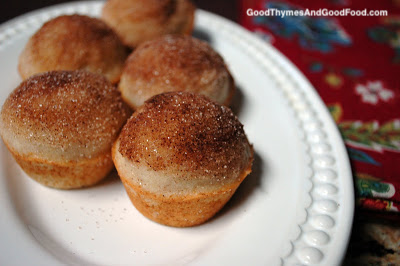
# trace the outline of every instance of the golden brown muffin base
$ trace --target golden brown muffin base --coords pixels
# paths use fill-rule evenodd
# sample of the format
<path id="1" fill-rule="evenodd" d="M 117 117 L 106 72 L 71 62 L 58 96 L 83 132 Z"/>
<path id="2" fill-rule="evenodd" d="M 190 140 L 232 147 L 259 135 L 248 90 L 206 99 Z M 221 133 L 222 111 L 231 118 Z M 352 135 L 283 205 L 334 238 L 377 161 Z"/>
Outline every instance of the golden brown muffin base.
<path id="1" fill-rule="evenodd" d="M 106 177 L 109 172 L 113 169 L 113 164 L 110 153 L 106 153 L 91 159 L 83 159 L 79 161 L 62 162 L 53 162 L 48 160 L 37 158 L 33 158 L 19 154 L 9 149 L 14 158 L 24 172 L 34 180 L 45 186 L 60 189 L 73 189 L 91 186 L 97 183 L 101 180 Z"/>
<path id="2" fill-rule="evenodd" d="M 146 191 L 140 187 L 133 184 L 127 179 L 123 177 L 120 177 L 123 183 L 127 193 L 132 203 L 140 213 L 151 220 L 164 225 L 176 227 L 188 227 L 202 224 L 211 218 L 228 202 L 244 179 L 251 171 L 251 159 L 249 166 L 241 175 L 238 182 L 220 190 L 207 193 L 201 193 L 185 195 L 182 196 L 176 195 L 169 197 L 164 197 L 164 195 L 157 194 Z"/>

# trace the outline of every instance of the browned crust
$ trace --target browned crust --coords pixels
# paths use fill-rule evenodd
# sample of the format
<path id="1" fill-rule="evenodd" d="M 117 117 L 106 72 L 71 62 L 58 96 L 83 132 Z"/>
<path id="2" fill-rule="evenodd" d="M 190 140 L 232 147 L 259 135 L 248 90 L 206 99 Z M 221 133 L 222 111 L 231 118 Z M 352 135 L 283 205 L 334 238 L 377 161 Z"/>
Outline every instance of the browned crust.
<path id="1" fill-rule="evenodd" d="M 202 174 L 213 175 L 215 179 L 222 178 L 227 179 L 232 178 L 232 172 L 239 172 L 247 166 L 251 148 L 243 129 L 243 126 L 229 108 L 218 104 L 201 95 L 185 92 L 168 92 L 153 97 L 134 113 L 123 128 L 119 137 L 120 144 L 119 152 L 133 163 L 143 163 L 155 171 L 162 170 L 198 172 Z"/>
<path id="2" fill-rule="evenodd" d="M 176 35 L 167 35 L 144 43 L 137 48 L 128 58 L 124 70 L 124 75 L 128 75 L 132 79 L 141 79 L 150 81 L 154 83 L 153 79 L 158 79 L 164 84 L 167 79 L 172 87 L 178 88 L 177 90 L 187 88 L 185 82 L 190 79 L 179 79 L 181 71 L 194 80 L 193 83 L 199 83 L 199 78 L 204 71 L 213 70 L 217 72 L 222 72 L 226 71 L 226 66 L 222 57 L 209 45 L 205 42 L 190 36 Z M 193 84 L 195 89 L 199 84 Z"/>
<path id="3" fill-rule="evenodd" d="M 176 12 L 177 8 L 177 3 L 180 1 L 172 0 L 148 0 L 144 1 L 138 0 L 108 0 L 104 5 L 102 11 L 102 15 L 106 16 L 106 17 L 110 16 L 115 19 L 119 19 L 120 23 L 126 20 L 130 22 L 142 22 L 148 20 L 158 20 L 162 27 L 161 23 L 167 23 L 171 16 Z"/>
<path id="4" fill-rule="evenodd" d="M 128 58 L 125 65 L 119 86 L 123 98 L 132 108 L 136 108 L 141 105 L 134 102 L 144 103 L 143 101 L 157 94 L 169 91 L 188 91 L 205 95 L 222 104 L 228 105 L 231 101 L 235 88 L 233 78 L 223 59 L 209 44 L 205 42 L 190 36 L 176 35 L 168 35 L 153 40 L 142 43 Z M 227 96 L 223 96 L 226 92 L 228 90 Z M 141 102 L 137 99 L 143 99 Z"/>
<path id="5" fill-rule="evenodd" d="M 143 215 L 152 220 L 162 224 L 179 227 L 194 226 L 205 222 L 217 213 L 231 197 L 241 183 L 251 171 L 253 159 L 253 149 L 248 141 L 241 124 L 228 107 L 222 106 L 201 95 L 185 92 L 170 92 L 157 95 L 150 99 L 133 114 L 123 129 L 118 139 L 114 144 L 112 150 L 113 161 L 129 196 L 133 204 Z M 165 179 L 168 183 L 168 190 L 162 185 Z"/>
<path id="6" fill-rule="evenodd" d="M 140 0 L 108 0 L 103 7 L 102 12 L 102 19 L 114 29 L 124 43 L 124 44 L 133 48 L 142 42 L 153 39 L 166 34 L 191 34 L 194 26 L 194 19 L 195 7 L 190 0 L 148 0 L 144 1 Z"/>
<path id="7" fill-rule="evenodd" d="M 161 224 L 177 227 L 186 227 L 198 225 L 204 223 L 212 217 L 227 203 L 236 190 L 219 194 L 220 193 L 205 193 L 196 197 L 189 198 L 168 198 L 166 199 L 159 195 L 143 191 L 139 187 L 131 185 L 127 180 L 122 179 L 128 195 L 132 203 L 140 213 L 151 220 Z"/>
<path id="8" fill-rule="evenodd" d="M 76 189 L 91 186 L 97 183 L 106 177 L 108 173 L 112 170 L 114 166 L 111 157 L 111 153 L 105 153 L 95 158 L 76 161 L 57 162 L 41 159 L 34 156 L 33 157 L 19 154 L 9 149 L 17 163 L 18 163 L 24 172 L 33 179 L 43 185 L 54 188 L 61 189 Z"/>
<path id="9" fill-rule="evenodd" d="M 228 94 L 224 102 L 220 103 L 226 106 L 230 106 L 231 108 L 232 101 L 236 90 L 234 78 L 233 77 L 229 71 L 228 69 L 229 88 Z"/>
<path id="10" fill-rule="evenodd" d="M 18 70 L 23 80 L 34 74 L 54 70 L 69 70 L 84 69 L 96 73 L 100 73 L 106 76 L 110 81 L 114 83 L 118 82 L 127 56 L 127 51 L 114 31 L 102 21 L 96 18 L 79 15 L 63 15 L 50 20 L 43 25 L 29 40 L 19 58 Z"/>
<path id="11" fill-rule="evenodd" d="M 113 166 L 111 155 L 111 146 L 131 112 L 129 108 L 124 104 L 117 89 L 103 76 L 81 70 L 79 71 L 55 71 L 37 75 L 26 80 L 9 95 L 4 104 L 0 116 L 0 129 L 3 140 L 6 145 L 24 171 L 34 179 L 43 184 L 51 187 L 67 189 L 92 185 L 106 176 Z"/>
<path id="12" fill-rule="evenodd" d="M 131 112 L 124 103 L 117 89 L 102 76 L 85 71 L 53 71 L 31 77 L 20 84 L 9 96 L 3 106 L 1 113 L 1 119 L 2 136 L 9 145 L 13 147 L 15 143 L 10 140 L 15 139 L 19 141 L 25 141 L 37 146 L 62 150 L 64 158 L 71 151 L 71 157 L 82 155 L 87 156 L 94 156 L 105 151 L 110 151 L 112 144 Z M 87 155 L 89 149 L 93 151 Z M 80 158 L 68 158 L 71 160 Z"/>
<path id="13" fill-rule="evenodd" d="M 182 21 L 179 26 L 176 31 L 172 32 L 175 34 L 178 34 L 191 35 L 194 29 L 195 15 L 196 6 L 189 0 L 186 1 L 185 1 L 182 13 L 186 13 L 187 15 L 187 19 Z M 166 34 L 170 34 L 169 32 Z"/>
<path id="14" fill-rule="evenodd" d="M 151 193 L 142 189 L 142 188 L 131 183 L 129 179 L 121 178 L 131 202 L 137 209 L 141 213 L 146 217 L 158 223 L 170 226 L 179 227 L 188 227 L 202 224 L 214 216 L 228 202 L 244 179 L 251 171 L 251 162 L 240 176 L 237 182 L 221 188 L 217 191 L 213 191 L 206 193 L 188 194 L 183 196 L 175 195 L 167 197 L 161 194 Z"/>

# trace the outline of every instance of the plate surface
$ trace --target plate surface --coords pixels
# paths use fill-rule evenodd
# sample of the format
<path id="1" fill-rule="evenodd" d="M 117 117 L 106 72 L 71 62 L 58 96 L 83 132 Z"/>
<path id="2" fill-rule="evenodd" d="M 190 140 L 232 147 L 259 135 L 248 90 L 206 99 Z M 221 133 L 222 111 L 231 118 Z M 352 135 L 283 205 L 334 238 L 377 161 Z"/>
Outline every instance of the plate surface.
<path id="1" fill-rule="evenodd" d="M 56 265 L 61 264 L 100 265 L 124 264 L 137 265 L 149 264 L 166 265 L 275 265 L 286 264 L 339 265 L 344 255 L 351 228 L 354 206 L 352 177 L 346 152 L 338 131 L 327 110 L 311 85 L 295 67 L 276 50 L 245 30 L 233 23 L 210 13 L 197 10 L 194 36 L 206 40 L 223 56 L 235 79 L 238 89 L 233 108 L 243 124 L 249 139 L 254 145 L 256 155 L 252 173 L 242 184 L 232 199 L 217 216 L 203 225 L 191 228 L 172 228 L 157 224 L 143 217 L 131 204 L 115 172 L 100 184 L 91 188 L 71 191 L 61 191 L 44 187 L 28 178 L 21 170 L 3 144 L 0 145 L 0 236 L 0 265 Z M 9 93 L 21 82 L 17 72 L 17 59 L 29 37 L 47 20 L 58 15 L 76 13 L 99 16 L 103 2 L 92 1 L 64 4 L 36 11 L 12 20 L 0 26 L 0 104 L 4 102 Z"/>

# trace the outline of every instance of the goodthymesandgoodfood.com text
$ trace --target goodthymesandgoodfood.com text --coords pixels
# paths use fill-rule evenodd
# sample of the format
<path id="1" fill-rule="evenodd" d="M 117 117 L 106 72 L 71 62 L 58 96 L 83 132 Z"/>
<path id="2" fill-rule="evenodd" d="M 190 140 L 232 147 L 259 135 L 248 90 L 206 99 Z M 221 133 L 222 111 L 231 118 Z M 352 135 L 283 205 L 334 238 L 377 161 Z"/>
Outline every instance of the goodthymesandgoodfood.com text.
<path id="1" fill-rule="evenodd" d="M 249 16 L 277 16 L 281 17 L 294 16 L 388 16 L 388 10 L 369 10 L 365 9 L 361 10 L 355 10 L 348 8 L 343 9 L 339 10 L 319 9 L 315 10 L 307 9 L 285 10 L 282 10 L 274 8 L 270 8 L 263 10 L 255 10 L 250 8 L 245 12 Z"/>

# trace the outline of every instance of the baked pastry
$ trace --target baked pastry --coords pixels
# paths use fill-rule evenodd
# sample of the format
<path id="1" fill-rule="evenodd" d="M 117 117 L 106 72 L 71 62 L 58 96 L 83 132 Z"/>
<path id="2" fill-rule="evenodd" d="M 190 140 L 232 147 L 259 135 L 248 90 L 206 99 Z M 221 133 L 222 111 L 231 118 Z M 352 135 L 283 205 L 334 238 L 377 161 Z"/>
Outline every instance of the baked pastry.
<path id="1" fill-rule="evenodd" d="M 111 147 L 116 138 L 131 112 L 128 106 L 124 104 L 118 91 L 104 76 L 80 70 L 81 71 L 56 71 L 35 75 L 22 82 L 7 98 L 0 113 L 0 133 L 5 144 L 23 170 L 34 179 L 44 185 L 55 188 L 68 189 L 89 186 L 104 178 L 113 167 L 111 156 Z"/>
<path id="2" fill-rule="evenodd" d="M 209 45 L 205 42 L 189 36 L 177 35 L 167 35 L 154 40 L 143 43 L 129 56 L 122 74 L 119 86 L 123 99 L 134 109 L 142 105 L 144 101 L 157 94 L 170 91 L 188 91 L 205 95 L 219 103 L 229 105 L 234 92 L 234 84 L 233 79 L 222 57 Z"/>
<path id="3" fill-rule="evenodd" d="M 253 150 L 247 139 L 242 125 L 228 107 L 222 106 L 201 95 L 187 92 L 170 92 L 157 95 L 150 99 L 134 113 L 123 128 L 112 150 L 113 160 L 119 175 L 134 206 L 145 216 L 152 220 L 162 224 L 178 227 L 194 226 L 205 222 L 217 213 L 232 196 L 240 184 L 251 171 L 253 156 Z"/>
<path id="4" fill-rule="evenodd" d="M 18 70 L 23 80 L 34 74 L 55 70 L 73 70 L 84 69 L 96 73 L 105 75 L 112 83 L 118 83 L 128 52 L 114 31 L 102 21 L 98 19 L 81 15 L 64 15 L 54 18 L 47 22 L 30 38 L 19 58 Z"/>
<path id="5" fill-rule="evenodd" d="M 115 30 L 125 45 L 133 48 L 142 42 L 153 39 L 166 34 L 191 34 L 194 24 L 194 18 L 195 6 L 188 0 L 109 0 L 104 5 L 102 11 L 102 19 Z"/>

